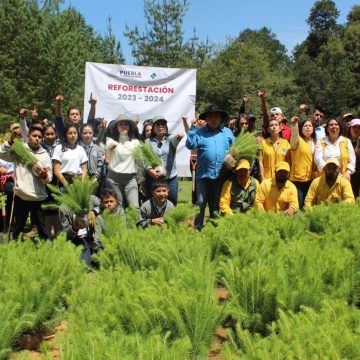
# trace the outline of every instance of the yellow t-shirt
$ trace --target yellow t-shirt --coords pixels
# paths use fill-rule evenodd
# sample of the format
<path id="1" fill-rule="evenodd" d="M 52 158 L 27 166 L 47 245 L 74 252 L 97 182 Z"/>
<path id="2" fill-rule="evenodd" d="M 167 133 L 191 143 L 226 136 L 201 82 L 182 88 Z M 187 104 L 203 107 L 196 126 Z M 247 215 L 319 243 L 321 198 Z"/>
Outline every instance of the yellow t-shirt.
<path id="1" fill-rule="evenodd" d="M 313 177 L 313 171 L 314 161 L 313 150 L 310 145 L 303 138 L 299 137 L 299 141 L 298 146 L 295 150 L 291 149 L 291 158 L 290 181 L 296 181 L 303 182 L 310 181 Z"/>
<path id="2" fill-rule="evenodd" d="M 308 191 L 304 204 L 304 208 L 309 208 L 314 205 L 318 205 L 326 200 L 336 203 L 342 201 L 349 203 L 354 203 L 355 201 L 353 193 L 350 182 L 345 178 L 339 175 L 334 185 L 330 188 L 326 182 L 325 175 L 324 175 L 313 180 Z"/>
<path id="3" fill-rule="evenodd" d="M 261 142 L 262 161 L 264 172 L 264 179 L 269 179 L 275 176 L 275 169 L 276 163 L 282 161 L 286 161 L 286 156 L 291 147 L 289 143 L 286 139 L 281 138 L 274 144 L 269 137 Z"/>
<path id="4" fill-rule="evenodd" d="M 273 211 L 279 213 L 284 211 L 291 207 L 296 211 L 299 209 L 298 200 L 297 190 L 294 184 L 287 180 L 284 186 L 281 190 L 278 189 L 275 178 L 264 180 L 260 185 L 256 193 L 255 202 L 255 208 L 258 210 Z"/>

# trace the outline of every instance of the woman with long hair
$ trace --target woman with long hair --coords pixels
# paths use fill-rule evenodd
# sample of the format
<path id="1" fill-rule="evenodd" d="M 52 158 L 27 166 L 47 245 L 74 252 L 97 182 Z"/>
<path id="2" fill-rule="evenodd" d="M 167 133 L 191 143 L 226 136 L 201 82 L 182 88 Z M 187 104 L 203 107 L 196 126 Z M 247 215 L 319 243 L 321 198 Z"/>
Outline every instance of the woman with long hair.
<path id="1" fill-rule="evenodd" d="M 179 185 L 176 167 L 176 153 L 177 147 L 184 135 L 182 132 L 175 135 L 170 135 L 167 126 L 167 121 L 163 116 L 158 116 L 153 119 L 153 126 L 151 136 L 149 141 L 155 151 L 159 156 L 166 171 L 166 175 L 164 177 L 151 168 L 146 168 L 147 172 L 150 177 L 152 182 L 160 180 L 165 180 L 169 187 L 169 194 L 168 198 L 175 206 L 177 205 L 178 189 Z"/>
<path id="2" fill-rule="evenodd" d="M 118 200 L 123 207 L 132 206 L 139 210 L 138 177 L 138 166 L 133 155 L 134 149 L 140 145 L 137 135 L 137 128 L 134 121 L 125 116 L 121 115 L 109 124 L 107 132 L 106 148 L 107 154 L 106 156 L 109 160 L 108 167 L 108 171 L 106 179 L 106 186 L 112 189 L 116 192 Z"/>
<path id="3" fill-rule="evenodd" d="M 88 160 L 87 165 L 87 172 L 89 176 L 95 176 L 100 181 L 101 169 L 104 162 L 104 153 L 100 146 L 94 143 L 94 131 L 92 125 L 88 124 L 85 124 L 81 126 L 80 136 L 81 134 L 81 140 L 80 144 L 84 149 L 87 155 Z"/>
<path id="4" fill-rule="evenodd" d="M 43 135 L 43 140 L 41 144 L 42 147 L 46 150 L 50 157 L 51 158 L 52 158 L 55 148 L 59 143 L 56 133 L 55 125 L 52 123 L 48 123 L 48 124 L 44 126 Z"/>
<path id="5" fill-rule="evenodd" d="M 296 187 L 298 192 L 298 199 L 300 208 L 304 207 L 304 201 L 314 175 L 316 169 L 314 161 L 314 154 L 316 143 L 316 135 L 311 120 L 305 120 L 299 123 L 299 116 L 296 116 L 291 119 L 291 136 L 290 140 L 291 150 L 291 156 L 290 181 L 292 181 Z"/>
<path id="6" fill-rule="evenodd" d="M 277 162 L 288 161 L 289 159 L 289 155 L 290 145 L 287 140 L 281 137 L 281 130 L 280 126 L 279 121 L 275 119 L 271 119 L 268 124 L 266 129 L 266 133 L 267 137 L 261 142 L 261 146 L 259 154 L 260 177 L 262 182 L 262 180 L 271 178 L 275 176 L 275 167 Z"/>
<path id="7" fill-rule="evenodd" d="M 141 141 L 145 141 L 147 139 L 151 137 L 152 130 L 153 124 L 152 120 L 150 119 L 146 120 L 145 120 L 143 124 L 143 129 L 140 138 Z"/>
<path id="8" fill-rule="evenodd" d="M 74 176 L 80 176 L 78 175 L 86 176 L 87 172 L 87 163 L 88 159 L 85 150 L 78 144 L 79 136 L 78 125 L 70 123 L 64 126 L 63 138 L 63 142 L 55 147 L 52 159 L 53 163 L 54 173 L 60 186 L 64 186 L 68 183 L 72 183 Z"/>
<path id="9" fill-rule="evenodd" d="M 332 158 L 338 159 L 340 163 L 340 173 L 350 181 L 351 174 L 355 172 L 355 164 L 356 160 L 353 146 L 350 140 L 341 134 L 343 134 L 342 124 L 340 120 L 335 118 L 332 118 L 327 121 L 325 128 L 326 137 L 318 141 L 316 145 L 314 159 L 319 171 L 322 171 L 327 159 Z"/>

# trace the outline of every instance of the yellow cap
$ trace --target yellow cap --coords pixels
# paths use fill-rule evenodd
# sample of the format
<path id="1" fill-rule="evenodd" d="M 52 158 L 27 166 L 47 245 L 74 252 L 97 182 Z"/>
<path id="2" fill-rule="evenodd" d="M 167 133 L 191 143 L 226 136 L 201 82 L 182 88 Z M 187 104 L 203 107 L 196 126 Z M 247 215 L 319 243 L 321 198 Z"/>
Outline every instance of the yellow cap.
<path id="1" fill-rule="evenodd" d="M 18 123 L 13 123 L 12 125 L 11 123 L 10 130 L 11 131 L 12 131 L 16 129 L 16 128 L 20 128 L 20 124 Z"/>
<path id="2" fill-rule="evenodd" d="M 325 167 L 326 165 L 331 163 L 332 164 L 336 164 L 334 165 L 340 166 L 339 160 L 335 158 L 329 158 L 326 160 Z"/>
<path id="3" fill-rule="evenodd" d="M 277 171 L 284 170 L 290 172 L 290 167 L 288 163 L 284 161 L 279 161 L 281 162 L 277 162 L 276 165 L 275 170 Z"/>
<path id="4" fill-rule="evenodd" d="M 236 166 L 236 170 L 245 169 L 249 170 L 250 169 L 250 165 L 249 161 L 245 159 L 241 159 Z"/>

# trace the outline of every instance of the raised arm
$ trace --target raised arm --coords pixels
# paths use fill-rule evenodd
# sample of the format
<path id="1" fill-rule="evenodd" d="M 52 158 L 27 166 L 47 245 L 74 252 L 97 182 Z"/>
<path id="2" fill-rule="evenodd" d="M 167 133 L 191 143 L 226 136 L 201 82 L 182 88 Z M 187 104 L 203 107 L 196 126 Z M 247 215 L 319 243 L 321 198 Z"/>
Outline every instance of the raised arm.
<path id="1" fill-rule="evenodd" d="M 29 129 L 27 123 L 26 117 L 27 109 L 23 108 L 22 107 L 19 111 L 19 120 L 21 131 L 22 136 L 24 143 L 27 143 L 28 141 L 28 137 Z"/>
<path id="2" fill-rule="evenodd" d="M 96 108 L 97 100 L 91 93 L 90 96 L 89 102 L 90 106 L 90 110 L 88 116 L 88 123 L 90 119 L 91 120 L 95 119 L 96 115 Z"/>
<path id="3" fill-rule="evenodd" d="M 299 141 L 299 133 L 298 124 L 300 120 L 301 114 L 307 110 L 308 106 L 304 104 L 302 104 L 301 106 L 300 104 L 297 114 L 293 117 L 291 119 L 291 136 L 290 141 L 291 149 L 294 150 L 298 147 Z"/>
<path id="4" fill-rule="evenodd" d="M 190 128 L 187 121 L 188 118 L 184 116 L 182 116 L 182 119 L 185 133 L 187 134 Z"/>
<path id="5" fill-rule="evenodd" d="M 62 103 L 63 99 L 64 99 L 62 95 L 57 95 L 55 99 L 55 105 L 56 110 L 55 117 L 55 127 L 57 136 L 60 140 L 62 138 L 64 129 L 64 122 L 62 116 Z"/>
<path id="6" fill-rule="evenodd" d="M 267 128 L 270 120 L 269 115 L 268 108 L 266 102 L 266 95 L 265 91 L 261 90 L 259 90 L 258 95 L 260 99 L 261 103 L 261 106 L 263 114 L 263 127 L 266 128 Z"/>
<path id="7" fill-rule="evenodd" d="M 239 109 L 239 117 L 244 114 L 246 113 L 247 107 L 250 99 L 247 95 L 243 96 L 241 105 Z"/>

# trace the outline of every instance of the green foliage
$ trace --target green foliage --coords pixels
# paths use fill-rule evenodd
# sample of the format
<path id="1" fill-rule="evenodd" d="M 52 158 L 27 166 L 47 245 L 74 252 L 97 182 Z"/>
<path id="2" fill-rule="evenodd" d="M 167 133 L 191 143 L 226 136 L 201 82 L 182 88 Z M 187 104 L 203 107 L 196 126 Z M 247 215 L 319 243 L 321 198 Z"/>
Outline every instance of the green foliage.
<path id="1" fill-rule="evenodd" d="M 11 150 L 16 157 L 18 162 L 25 166 L 31 167 L 37 163 L 37 158 L 30 152 L 29 148 L 26 147 L 21 139 L 14 139 L 14 141 L 12 145 Z"/>
<path id="2" fill-rule="evenodd" d="M 51 184 L 47 185 L 51 191 L 53 199 L 59 203 L 54 208 L 58 208 L 62 205 L 66 205 L 68 209 L 76 215 L 80 217 L 85 216 L 83 215 L 88 214 L 92 207 L 91 197 L 98 185 L 96 178 L 84 177 L 80 176 L 78 177 L 74 177 L 73 183 L 65 185 L 65 191 L 61 191 L 58 187 Z M 55 205 L 51 205 L 44 208 L 49 207 L 53 208 Z"/>
<path id="3" fill-rule="evenodd" d="M 336 24 L 339 13 L 334 2 L 330 0 L 319 0 L 314 4 L 307 21 L 310 26 L 310 33 L 306 40 L 295 49 L 295 74 L 296 82 L 299 87 L 298 102 L 320 105 L 326 109 L 328 116 L 337 116 L 343 113 L 352 111 L 357 113 L 359 109 L 360 90 L 359 61 L 360 50 L 358 40 L 360 33 L 360 27 L 357 18 L 357 9 L 355 5 L 348 16 L 348 23 L 343 26 Z"/>
<path id="4" fill-rule="evenodd" d="M 259 148 L 259 144 L 256 138 L 256 133 L 246 132 L 242 131 L 240 135 L 236 138 L 234 144 L 230 146 L 229 152 L 236 161 L 238 161 L 241 159 L 246 159 L 250 161 L 257 157 L 257 153 Z"/>
<path id="5" fill-rule="evenodd" d="M 43 326 L 51 326 L 52 320 L 63 314 L 68 295 L 79 283 L 83 268 L 78 260 L 78 252 L 74 252 L 73 246 L 62 237 L 53 242 L 45 242 L 35 245 L 30 241 L 24 243 L 14 242 L 2 246 L 0 254 L 0 266 L 2 270 L 0 285 L 0 358 L 6 358 L 19 336 L 24 333 L 37 333 Z"/>
<path id="6" fill-rule="evenodd" d="M 248 111 L 257 114 L 261 113 L 260 101 L 256 100 L 258 89 L 266 89 L 269 102 L 281 107 L 285 112 L 296 108 L 295 94 L 297 90 L 293 80 L 292 65 L 284 47 L 270 30 L 265 28 L 258 30 L 245 29 L 236 39 L 231 39 L 217 56 L 203 65 L 198 72 L 197 102 L 200 109 L 209 103 L 215 103 L 233 113 L 238 111 L 242 98 L 245 94 L 251 97 Z"/>
<path id="7" fill-rule="evenodd" d="M 144 0 L 144 16 L 146 24 L 145 31 L 141 33 L 137 26 L 132 29 L 126 24 L 125 36 L 129 39 L 130 46 L 132 47 L 132 54 L 136 61 L 136 65 L 141 65 L 171 67 L 194 67 L 201 66 L 211 53 L 211 48 L 209 42 L 200 42 L 194 28 L 192 37 L 186 42 L 184 38 L 183 22 L 189 6 L 189 0 Z"/>
<path id="8" fill-rule="evenodd" d="M 101 238 L 105 248 L 96 255 L 101 269 L 86 273 L 78 258 L 81 250 L 66 242 L 62 236 L 54 241 L 37 244 L 14 242 L 2 246 L 0 254 L 1 279 L 0 284 L 0 358 L 6 358 L 19 335 L 25 332 L 36 332 L 41 327 L 50 326 L 60 317 L 67 320 L 69 328 L 58 341 L 62 358 L 84 359 L 200 359 L 208 357 L 214 331 L 229 315 L 237 321 L 221 356 L 226 359 L 260 359 L 359 358 L 360 294 L 360 248 L 357 223 L 360 213 L 359 205 L 340 204 L 318 206 L 295 217 L 289 218 L 280 214 L 254 212 L 219 218 L 200 232 L 178 225 L 184 214 L 184 206 L 172 215 L 168 226 L 150 228 L 145 231 L 135 227 L 136 217 L 132 211 L 126 214 L 126 222 L 111 214 L 104 214 L 105 232 Z M 214 292 L 215 285 L 225 286 L 230 294 L 228 301 L 219 305 Z"/>
<path id="9" fill-rule="evenodd" d="M 136 147 L 133 151 L 133 155 L 138 162 L 142 162 L 146 165 L 154 168 L 162 165 L 162 161 L 158 155 L 154 150 L 152 146 L 149 142 L 145 142 Z"/>
<path id="10" fill-rule="evenodd" d="M 299 313 L 279 311 L 279 319 L 269 327 L 270 336 L 262 338 L 257 335 L 253 336 L 246 330 L 237 327 L 238 339 L 242 345 L 242 350 L 237 349 L 234 337 L 226 346 L 222 354 L 226 359 L 286 359 L 358 359 L 360 355 L 359 335 L 360 315 L 359 310 L 340 301 L 323 301 L 320 312 L 308 307 L 302 307 Z"/>
<path id="11" fill-rule="evenodd" d="M 192 219 L 195 215 L 195 209 L 192 210 L 188 205 L 184 204 L 179 204 L 173 209 L 167 213 L 165 214 L 164 218 L 167 222 L 169 226 L 178 226 L 183 223 L 187 220 Z"/>
<path id="12" fill-rule="evenodd" d="M 19 108 L 24 107 L 29 109 L 35 106 L 39 109 L 39 116 L 53 119 L 54 107 L 54 98 L 59 92 L 64 95 L 64 106 L 73 106 L 82 107 L 83 101 L 84 65 L 86 61 L 103 62 L 116 60 L 117 63 L 122 60 L 120 43 L 116 42 L 109 23 L 107 34 L 103 37 L 96 33 L 91 26 L 87 25 L 84 18 L 75 8 L 71 7 L 61 10 L 59 1 L 5 0 L 0 2 L 0 79 L 2 86 L 0 97 L 0 114 L 6 114 L 16 116 Z"/>
<path id="13" fill-rule="evenodd" d="M 324 299 L 341 299 L 350 304 L 359 304 L 359 278 L 358 247 L 355 241 L 355 229 L 353 224 L 359 213 L 359 209 L 355 206 L 342 205 L 317 206 L 312 211 L 304 213 L 301 217 L 291 219 L 273 214 L 261 214 L 237 215 L 233 218 L 219 221 L 216 233 L 211 234 L 213 256 L 219 263 L 218 280 L 230 290 L 231 298 L 227 309 L 233 317 L 238 319 L 242 327 L 252 332 L 266 334 L 268 324 L 275 320 L 280 309 L 298 312 L 303 305 L 319 310 Z M 230 226 L 232 222 L 238 223 L 238 227 Z"/>
<path id="14" fill-rule="evenodd" d="M 215 268 L 210 259 L 209 250 L 199 233 L 180 228 L 176 237 L 172 230 L 151 228 L 147 231 L 119 228 L 115 238 L 102 238 L 106 250 L 98 254 L 102 269 L 91 275 L 91 281 L 83 284 L 71 297 L 72 310 L 69 314 L 69 332 L 65 335 L 61 345 L 61 352 L 77 359 L 84 350 L 85 358 L 90 356 L 84 344 L 91 344 L 91 355 L 96 358 L 132 358 L 197 359 L 207 355 L 214 331 L 223 318 L 223 307 L 218 305 L 214 292 Z"/>

